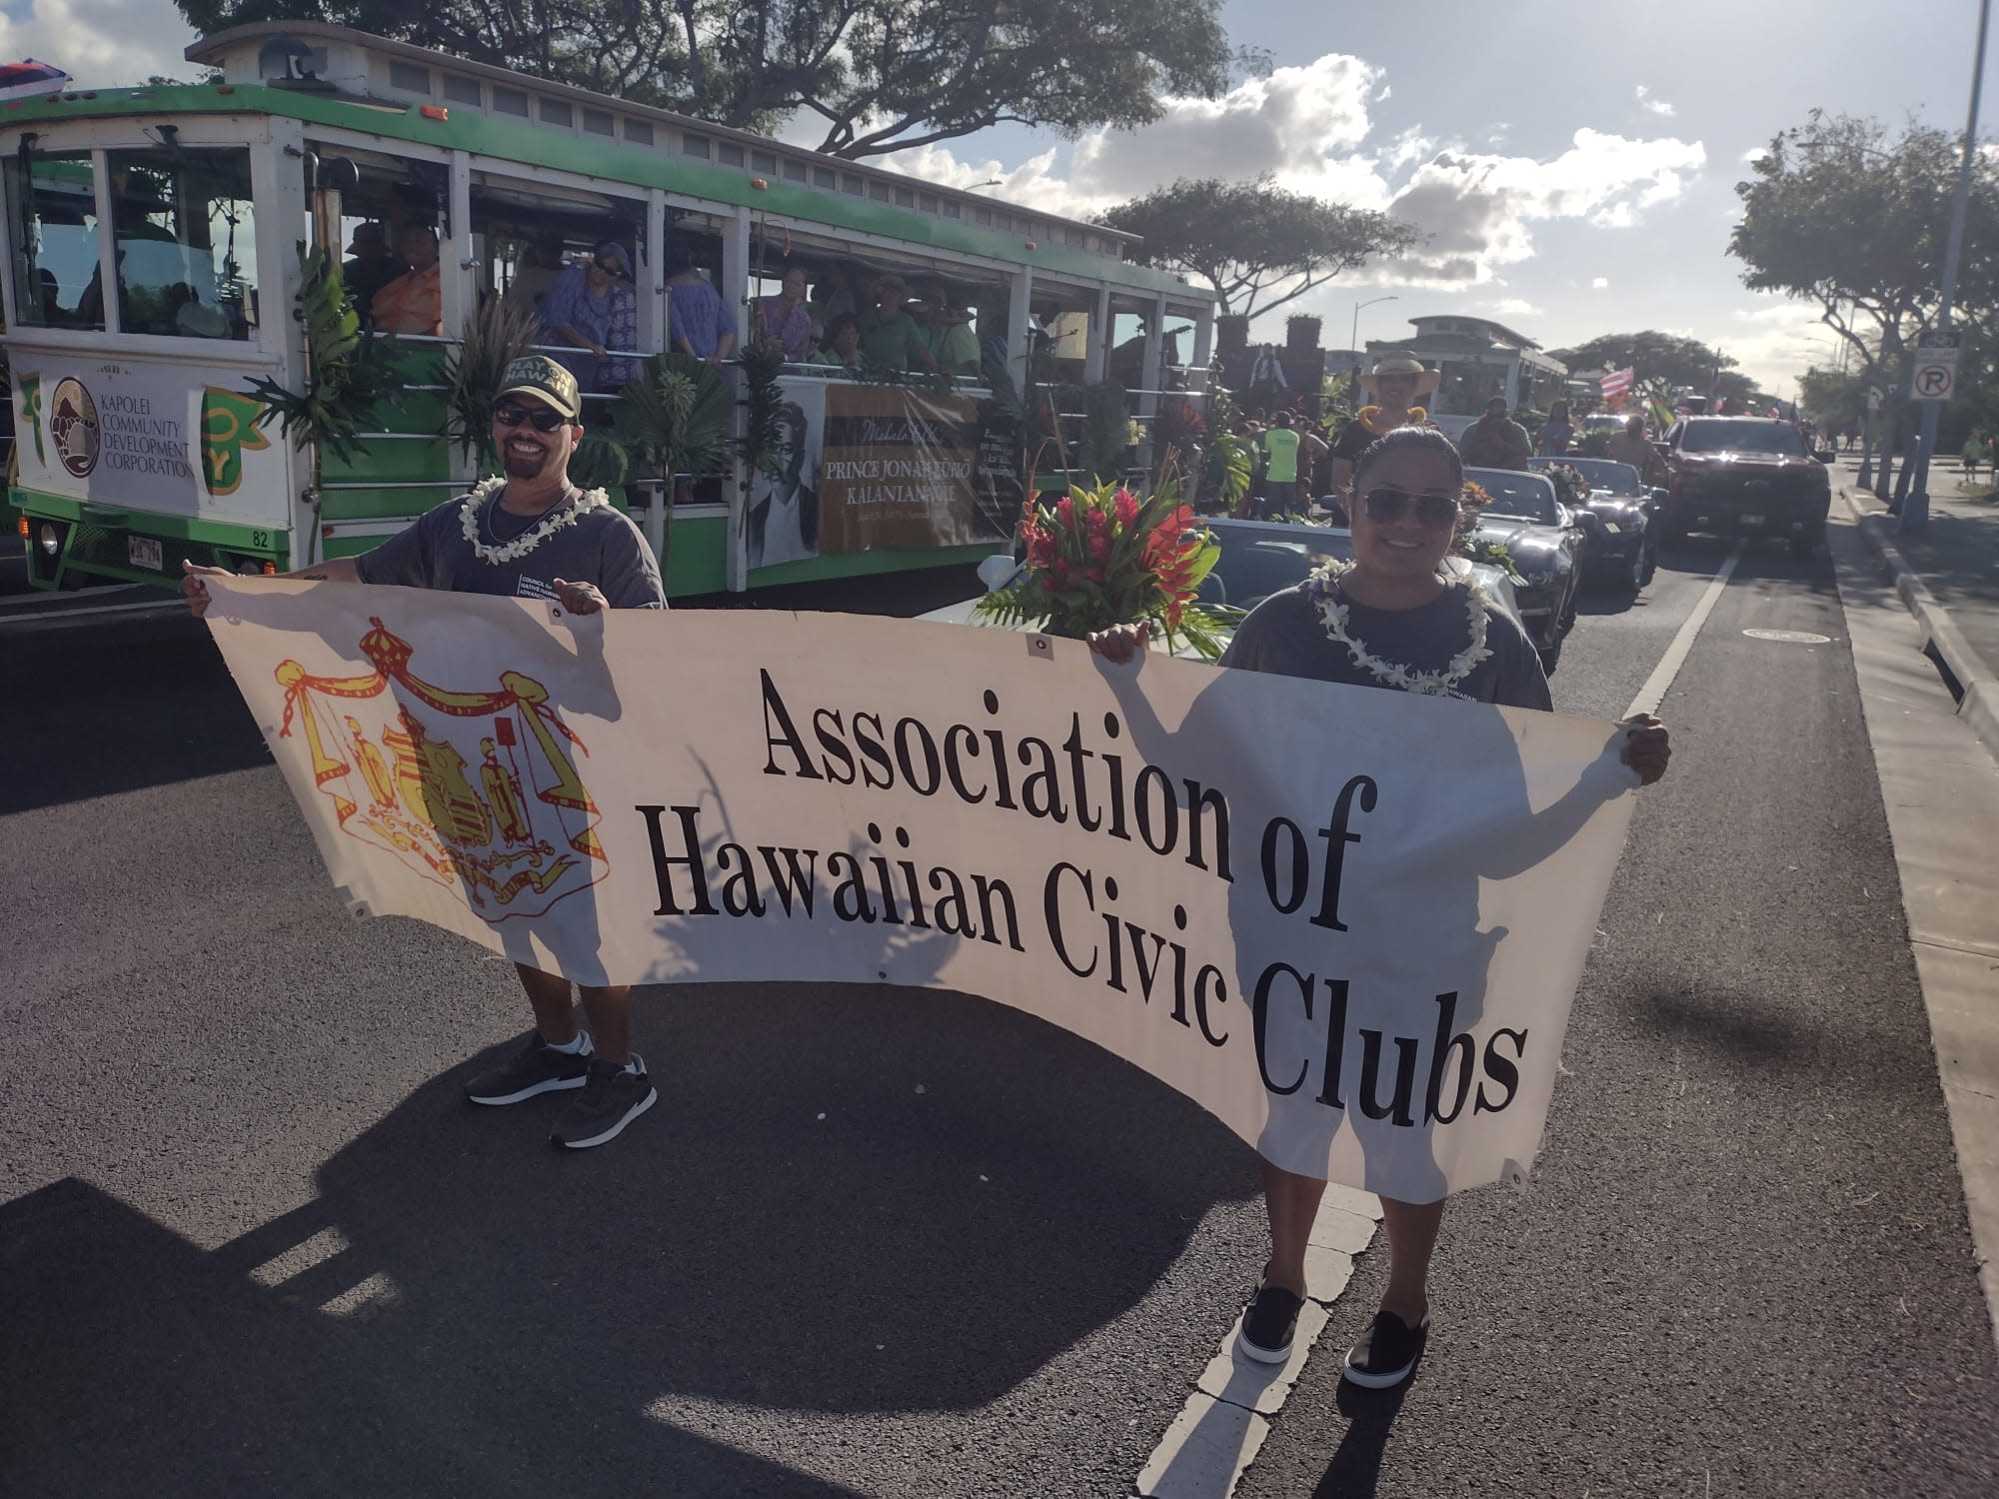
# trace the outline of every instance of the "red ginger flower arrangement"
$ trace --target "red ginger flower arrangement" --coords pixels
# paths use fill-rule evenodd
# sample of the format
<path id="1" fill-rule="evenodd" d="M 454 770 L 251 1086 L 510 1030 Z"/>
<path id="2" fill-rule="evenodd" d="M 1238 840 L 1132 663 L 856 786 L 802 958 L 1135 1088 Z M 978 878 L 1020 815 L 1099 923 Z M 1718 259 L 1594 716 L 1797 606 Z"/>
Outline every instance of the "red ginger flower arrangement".
<path id="1" fill-rule="evenodd" d="M 1117 484 L 1077 485 L 1051 506 L 1030 498 L 1023 509 L 1019 532 L 1026 566 L 1010 583 L 979 602 L 979 612 L 1004 625 L 1034 625 L 1048 633 L 1076 639 L 1117 624 L 1148 622 L 1162 631 L 1171 649 L 1182 637 L 1207 660 L 1220 655 L 1224 620 L 1196 602 L 1200 586 L 1219 558 L 1220 547 L 1200 524 L 1191 506 L 1179 503 L 1177 483 L 1169 477 L 1147 498 Z"/>

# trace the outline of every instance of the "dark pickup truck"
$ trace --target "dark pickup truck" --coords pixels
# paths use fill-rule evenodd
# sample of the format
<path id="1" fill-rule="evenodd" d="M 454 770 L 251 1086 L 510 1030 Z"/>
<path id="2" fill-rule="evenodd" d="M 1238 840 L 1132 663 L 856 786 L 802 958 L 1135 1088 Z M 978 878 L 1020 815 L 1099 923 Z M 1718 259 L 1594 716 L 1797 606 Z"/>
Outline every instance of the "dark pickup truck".
<path id="1" fill-rule="evenodd" d="M 1664 538 L 1675 542 L 1691 532 L 1706 532 L 1729 538 L 1765 536 L 1789 541 L 1795 554 L 1808 557 L 1823 539 L 1830 500 L 1830 480 L 1825 466 L 1808 453 L 1800 430 L 1788 423 L 1765 418 L 1701 416 L 1679 420 L 1666 436 L 1665 455 L 1669 473 L 1668 494 L 1659 514 Z"/>

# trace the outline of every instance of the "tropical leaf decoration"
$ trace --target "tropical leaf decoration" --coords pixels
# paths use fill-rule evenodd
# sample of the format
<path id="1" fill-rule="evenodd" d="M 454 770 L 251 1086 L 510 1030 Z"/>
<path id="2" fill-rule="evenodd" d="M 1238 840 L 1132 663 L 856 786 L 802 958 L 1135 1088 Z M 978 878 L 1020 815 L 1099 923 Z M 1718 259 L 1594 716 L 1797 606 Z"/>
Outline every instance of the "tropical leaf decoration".
<path id="1" fill-rule="evenodd" d="M 1507 544 L 1502 541 L 1479 538 L 1476 533 L 1479 512 L 1491 503 L 1491 493 L 1475 482 L 1467 481 L 1463 487 L 1460 519 L 1455 543 L 1458 554 L 1472 561 L 1490 565 L 1506 573 L 1515 585 L 1522 585 L 1525 581 Z"/>
<path id="2" fill-rule="evenodd" d="M 775 477 L 782 475 L 785 462 L 786 429 L 780 418 L 784 392 L 778 380 L 786 360 L 784 348 L 779 341 L 759 335 L 740 351 L 738 362 L 746 395 L 745 431 L 739 441 L 740 458 L 749 470 Z"/>
<path id="3" fill-rule="evenodd" d="M 1023 511 L 1020 536 L 1025 548 L 1025 567 L 1012 583 L 979 601 L 977 613 L 1006 627 L 1038 627 L 1048 633 L 1075 639 L 1123 623 L 1150 623 L 1162 632 L 1171 650 L 1183 639 L 1204 659 L 1218 659 L 1234 617 L 1196 602 L 1201 585 L 1220 557 L 1220 546 L 1181 500 L 1178 477 L 1168 472 L 1149 497 L 1142 498 L 1119 484 L 1077 485 L 1051 506 L 1031 500 Z"/>
<path id="4" fill-rule="evenodd" d="M 1123 471 L 1123 458 L 1132 440 L 1128 395 L 1122 385 L 1106 380 L 1097 384 L 1063 387 L 1059 397 L 1063 411 L 1080 411 L 1082 425 L 1076 441 L 1078 465 L 1095 480 L 1118 479 Z"/>
<path id="5" fill-rule="evenodd" d="M 499 467 L 491 438 L 492 412 L 508 365 L 531 352 L 540 331 L 539 316 L 532 307 L 492 297 L 464 322 L 460 344 L 444 359 L 443 382 L 446 387 L 447 434 L 463 455 L 483 469 Z"/>
<path id="6" fill-rule="evenodd" d="M 402 403 L 406 382 L 399 368 L 402 352 L 393 336 L 365 336 L 344 284 L 339 261 L 321 247 L 297 244 L 301 282 L 295 300 L 306 341 L 306 377 L 304 390 L 295 392 L 264 376 L 249 381 L 249 389 L 264 405 L 255 422 L 260 427 L 277 424 L 284 437 L 302 449 L 308 445 L 351 462 L 361 451 L 360 434 L 366 424 Z"/>
<path id="7" fill-rule="evenodd" d="M 726 381 L 713 367 L 678 350 L 650 357 L 643 365 L 640 376 L 626 385 L 610 409 L 614 433 L 643 467 L 661 476 L 708 474 L 727 463 L 730 451 L 728 429 L 731 395 Z"/>
<path id="8" fill-rule="evenodd" d="M 594 432 L 587 432 L 571 453 L 567 469 L 569 481 L 587 491 L 596 489 L 609 490 L 622 486 L 626 481 L 630 468 L 630 454 L 622 443 Z"/>

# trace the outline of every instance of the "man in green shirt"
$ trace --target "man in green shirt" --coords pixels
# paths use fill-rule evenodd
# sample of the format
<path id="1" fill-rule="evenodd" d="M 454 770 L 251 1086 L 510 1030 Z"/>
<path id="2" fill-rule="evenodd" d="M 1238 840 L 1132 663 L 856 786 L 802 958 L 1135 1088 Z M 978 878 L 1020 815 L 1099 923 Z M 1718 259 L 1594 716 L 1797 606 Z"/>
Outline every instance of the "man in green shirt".
<path id="1" fill-rule="evenodd" d="M 1295 417 L 1288 409 L 1276 414 L 1275 424 L 1263 433 L 1259 444 L 1262 450 L 1265 468 L 1259 514 L 1266 515 L 1296 511 L 1297 507 L 1299 457 L 1302 441 L 1295 427 Z"/>
<path id="2" fill-rule="evenodd" d="M 934 283 L 927 292 L 924 305 L 927 345 L 938 369 L 944 374 L 956 376 L 977 374 L 979 367 L 979 345 L 971 325 L 971 313 L 957 303 L 942 283 Z"/>
<path id="3" fill-rule="evenodd" d="M 860 317 L 860 347 L 864 365 L 900 374 L 914 367 L 931 372 L 937 368 L 923 329 L 906 309 L 907 289 L 899 277 L 886 273 L 875 281 L 872 306 Z"/>

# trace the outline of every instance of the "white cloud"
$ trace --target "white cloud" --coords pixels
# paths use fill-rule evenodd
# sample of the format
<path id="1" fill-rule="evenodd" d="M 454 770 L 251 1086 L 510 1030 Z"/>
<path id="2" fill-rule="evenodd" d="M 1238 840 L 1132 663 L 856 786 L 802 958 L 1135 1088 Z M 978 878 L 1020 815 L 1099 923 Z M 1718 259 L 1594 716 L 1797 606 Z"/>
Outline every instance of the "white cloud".
<path id="1" fill-rule="evenodd" d="M 1387 102 L 1392 96 L 1392 86 L 1384 84 L 1373 96 L 1374 102 Z"/>
<path id="2" fill-rule="evenodd" d="M 1822 322 L 1816 304 L 1779 299 L 1757 299 L 1761 305 L 1735 309 L 1730 320 L 1733 326 L 1721 328 L 1711 326 L 1691 335 L 1717 345 L 1768 391 L 1788 398 L 1798 375 L 1813 365 L 1832 365 L 1838 358 L 1838 336 Z"/>
<path id="3" fill-rule="evenodd" d="M 1592 279 L 1591 286 L 1595 290 L 1605 290 L 1609 288 L 1610 283 L 1608 278 L 1603 276 L 1598 276 Z"/>
<path id="4" fill-rule="evenodd" d="M 1443 280 L 1490 281 L 1494 268 L 1530 259 L 1535 252 L 1529 226 L 1541 220 L 1580 219 L 1600 227 L 1630 227 L 1648 209 L 1678 197 L 1707 160 L 1703 145 L 1671 138 L 1639 141 L 1586 128 L 1576 131 L 1570 149 L 1547 161 L 1521 156 L 1443 151 L 1417 170 L 1392 202 L 1391 211 L 1432 232 L 1431 241 L 1412 258 L 1411 271 Z"/>
<path id="5" fill-rule="evenodd" d="M 1752 165 L 1760 161 L 1770 152 L 1767 145 L 1752 148 L 1742 153 L 1740 160 L 1743 164 Z"/>
<path id="6" fill-rule="evenodd" d="M 1638 139 L 1591 128 L 1577 129 L 1567 150 L 1548 159 L 1439 139 L 1416 124 L 1391 136 L 1377 136 L 1369 109 L 1385 86 L 1380 68 L 1350 55 L 1332 54 L 1243 83 L 1217 99 L 1169 98 L 1161 120 L 1133 131 L 1091 131 L 1076 141 L 1065 172 L 1054 149 L 1008 167 L 993 159 L 962 159 L 946 145 L 895 154 L 884 165 L 959 187 L 1000 177 L 993 195 L 1057 213 L 1086 216 L 1184 177 L 1215 176 L 1239 180 L 1267 173 L 1281 187 L 1356 207 L 1387 211 L 1430 235 L 1427 243 L 1412 255 L 1340 280 L 1337 296 L 1359 285 L 1408 285 L 1439 292 L 1492 285 L 1503 268 L 1534 256 L 1533 225 L 1562 219 L 1611 229 L 1638 225 L 1649 210 L 1678 198 L 1708 161 L 1703 144 L 1671 137 Z"/>
<path id="7" fill-rule="evenodd" d="M 140 84 L 153 73 L 193 79 L 199 71 L 184 60 L 183 50 L 195 40 L 195 32 L 167 0 L 21 0 L 0 13 L 0 57 L 17 59 L 30 57 L 62 67 L 83 87 L 114 87 Z"/>
<path id="8" fill-rule="evenodd" d="M 1652 94 L 1646 85 L 1638 84 L 1635 91 L 1636 102 L 1646 111 L 1663 118 L 1672 118 L 1678 113 L 1675 105 Z"/>
<path id="9" fill-rule="evenodd" d="M 1544 309 L 1525 299 L 1516 297 L 1508 297 L 1496 301 L 1490 304 L 1492 312 L 1499 317 L 1530 317 L 1540 315 Z"/>
<path id="10" fill-rule="evenodd" d="M 1358 147 L 1370 134 L 1369 95 L 1381 77 L 1381 69 L 1347 54 L 1327 54 L 1304 66 L 1277 68 L 1267 77 L 1249 79 L 1216 100 L 1173 99 L 1160 121 L 1136 131 L 1091 131 L 1076 145 L 1071 173 L 1082 190 L 1123 196 L 1135 180 L 1156 174 L 1168 164 L 1174 177 L 1252 177 L 1267 170 L 1281 177 L 1312 174 L 1322 169 L 1328 156 Z"/>

